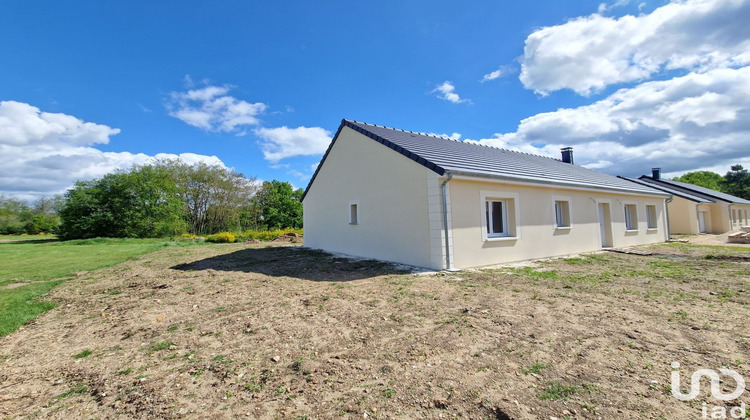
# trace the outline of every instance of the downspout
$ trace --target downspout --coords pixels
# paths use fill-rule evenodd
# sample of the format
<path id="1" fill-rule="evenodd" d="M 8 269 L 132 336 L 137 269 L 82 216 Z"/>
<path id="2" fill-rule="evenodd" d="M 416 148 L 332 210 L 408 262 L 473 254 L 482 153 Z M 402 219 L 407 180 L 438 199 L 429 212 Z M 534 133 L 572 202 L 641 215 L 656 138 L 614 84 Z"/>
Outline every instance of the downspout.
<path id="1" fill-rule="evenodd" d="M 671 235 L 670 220 L 669 215 L 668 204 L 672 202 L 673 200 L 673 196 L 668 197 L 670 198 L 665 199 L 665 206 L 666 220 L 666 224 L 667 242 L 671 241 Z"/>
<path id="2" fill-rule="evenodd" d="M 450 171 L 445 171 L 447 178 L 443 181 L 441 186 L 442 190 L 443 211 L 443 215 L 445 244 L 445 252 L 446 270 L 451 270 L 450 247 L 449 234 L 448 215 L 447 192 L 447 183 L 451 180 L 453 176 Z"/>

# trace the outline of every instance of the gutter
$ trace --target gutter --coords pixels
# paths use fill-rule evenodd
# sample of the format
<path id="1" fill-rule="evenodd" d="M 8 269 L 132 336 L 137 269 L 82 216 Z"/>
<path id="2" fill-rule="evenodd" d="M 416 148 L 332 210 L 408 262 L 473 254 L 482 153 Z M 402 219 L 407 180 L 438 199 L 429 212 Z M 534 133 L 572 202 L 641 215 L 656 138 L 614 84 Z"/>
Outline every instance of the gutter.
<path id="1" fill-rule="evenodd" d="M 452 170 L 457 179 L 463 179 L 475 181 L 479 180 L 483 180 L 491 182 L 501 182 L 507 184 L 511 184 L 529 186 L 535 186 L 547 188 L 562 188 L 574 190 L 589 191 L 597 191 L 609 193 L 628 195 L 665 197 L 672 195 L 652 187 L 648 187 L 654 190 L 653 192 L 640 191 L 636 192 L 629 190 L 600 186 L 591 186 L 593 185 L 574 182 L 559 182 L 545 181 L 535 178 L 517 176 L 513 177 L 499 175 L 479 174 L 464 171 Z"/>
<path id="2" fill-rule="evenodd" d="M 445 248 L 445 252 L 446 270 L 452 270 L 450 255 L 449 227 L 448 222 L 447 188 L 447 183 L 453 178 L 453 174 L 449 171 L 446 170 L 445 173 L 447 177 L 442 183 L 441 187 L 442 189 L 443 213 L 444 231 L 445 242 L 444 244 Z"/>

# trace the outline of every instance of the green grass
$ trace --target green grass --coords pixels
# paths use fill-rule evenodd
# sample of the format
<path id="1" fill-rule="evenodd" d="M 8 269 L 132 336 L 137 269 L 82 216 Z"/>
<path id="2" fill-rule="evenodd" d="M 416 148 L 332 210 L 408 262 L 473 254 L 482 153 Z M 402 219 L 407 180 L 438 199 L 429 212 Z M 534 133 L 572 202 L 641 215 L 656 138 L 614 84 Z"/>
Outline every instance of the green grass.
<path id="1" fill-rule="evenodd" d="M 78 359 L 84 358 L 92 354 L 92 351 L 88 349 L 86 349 L 79 353 L 73 356 L 73 358 Z"/>
<path id="2" fill-rule="evenodd" d="M 558 382 L 550 382 L 545 388 L 539 395 L 539 400 L 565 400 L 570 396 L 578 392 L 578 388 L 577 387 L 565 385 Z"/>
<path id="3" fill-rule="evenodd" d="M 35 236 L 0 236 L 0 240 L 15 240 L 11 242 L 0 242 L 0 321 L 0 337 L 8 334 L 40 314 L 55 307 L 55 303 L 42 300 L 45 294 L 51 289 L 63 281 L 73 277 L 77 271 L 89 271 L 111 266 L 162 248 L 169 243 L 158 239 L 109 239 L 101 238 L 71 241 L 59 241 L 51 236 Z M 19 285 L 8 289 L 8 285 Z"/>
<path id="4" fill-rule="evenodd" d="M 45 241 L 56 240 L 56 236 L 52 235 L 0 235 L 0 241 L 4 242 L 11 241 Z"/>
<path id="5" fill-rule="evenodd" d="M 147 350 L 147 352 L 151 353 L 167 349 L 175 344 L 174 343 L 174 342 L 170 340 L 166 340 L 168 341 L 164 341 L 152 344 Z"/>
<path id="6" fill-rule="evenodd" d="M 537 375 L 541 373 L 542 370 L 548 367 L 547 365 L 539 363 L 536 363 L 529 368 L 527 369 L 521 369 L 521 370 L 524 375 L 528 375 L 532 373 Z"/>

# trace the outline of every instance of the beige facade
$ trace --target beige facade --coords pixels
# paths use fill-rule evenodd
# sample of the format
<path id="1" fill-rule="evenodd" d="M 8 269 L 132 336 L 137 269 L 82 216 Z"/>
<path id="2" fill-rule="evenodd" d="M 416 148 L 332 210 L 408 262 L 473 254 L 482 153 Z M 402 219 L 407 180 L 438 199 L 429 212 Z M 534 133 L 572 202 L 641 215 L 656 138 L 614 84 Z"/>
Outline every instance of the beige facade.
<path id="1" fill-rule="evenodd" d="M 347 127 L 343 127 L 308 189 L 304 201 L 305 245 L 312 248 L 436 269 L 473 267 L 598 250 L 605 246 L 619 247 L 667 241 L 665 195 L 632 194 L 584 188 L 560 187 L 550 185 L 455 176 L 447 182 L 446 194 L 449 254 L 447 259 L 443 211 L 442 184 L 447 178 Z M 488 220 L 493 225 L 491 230 L 504 231 L 488 234 Z"/>
<path id="2" fill-rule="evenodd" d="M 719 201 L 715 203 L 698 203 L 675 195 L 668 205 L 670 223 L 670 230 L 672 234 L 697 234 L 702 233 L 721 234 L 738 230 L 743 226 L 747 226 L 750 221 L 746 216 L 750 216 L 750 205 L 738 204 L 731 204 Z"/>
<path id="3" fill-rule="evenodd" d="M 622 247 L 667 241 L 664 198 L 549 187 L 468 179 L 454 179 L 448 184 L 450 192 L 453 251 L 455 255 L 455 266 L 459 268 L 482 266 L 508 262 L 585 252 L 601 249 L 603 245 L 611 247 Z M 502 199 L 509 203 L 508 222 L 511 231 L 508 236 L 488 237 L 484 201 Z M 555 201 L 568 204 L 569 220 L 568 226 L 560 227 L 556 226 Z M 634 206 L 636 223 L 631 229 L 626 229 L 625 214 L 625 205 Z M 647 226 L 649 219 L 647 206 L 652 206 L 652 229 Z M 599 210 L 600 205 L 603 211 L 601 221 Z"/>

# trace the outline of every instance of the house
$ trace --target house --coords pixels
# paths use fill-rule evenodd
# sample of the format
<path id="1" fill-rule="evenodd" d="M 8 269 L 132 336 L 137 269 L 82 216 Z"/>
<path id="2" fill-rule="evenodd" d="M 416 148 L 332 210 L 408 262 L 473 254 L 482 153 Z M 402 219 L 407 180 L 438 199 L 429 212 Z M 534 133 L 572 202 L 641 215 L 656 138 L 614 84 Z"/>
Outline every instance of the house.
<path id="1" fill-rule="evenodd" d="M 668 203 L 670 234 L 693 234 L 706 233 L 721 234 L 738 230 L 743 226 L 750 226 L 750 201 L 704 187 L 661 178 L 661 168 L 653 168 L 651 176 L 642 176 L 637 179 L 621 177 L 632 182 L 658 189 L 673 196 L 673 200 Z"/>
<path id="2" fill-rule="evenodd" d="M 468 268 L 523 260 L 593 251 L 606 247 L 619 247 L 667 241 L 666 200 L 670 198 L 669 193 L 574 165 L 572 148 L 564 148 L 561 160 L 348 120 L 343 120 L 303 195 L 306 247 L 438 269 Z"/>

